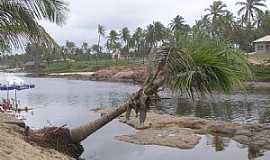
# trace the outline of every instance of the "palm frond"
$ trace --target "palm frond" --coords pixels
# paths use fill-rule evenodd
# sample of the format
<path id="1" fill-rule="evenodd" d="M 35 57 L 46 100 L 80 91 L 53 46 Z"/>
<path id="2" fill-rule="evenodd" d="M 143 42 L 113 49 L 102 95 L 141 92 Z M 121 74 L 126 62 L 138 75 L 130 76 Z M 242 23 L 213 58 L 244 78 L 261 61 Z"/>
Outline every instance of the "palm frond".
<path id="1" fill-rule="evenodd" d="M 37 21 L 43 19 L 48 20 L 55 23 L 60 25 L 64 23 L 65 21 L 67 9 L 67 5 L 64 1 L 58 0 L 2 0 L 0 3 L 0 37 L 2 41 L 3 41 L 10 46 L 17 47 L 21 47 L 26 41 L 42 43 L 47 43 L 47 45 L 54 45 L 56 44 L 43 28 L 39 25 Z"/>
<path id="2" fill-rule="evenodd" d="M 201 33 L 194 33 L 192 37 L 177 38 L 180 40 L 175 44 L 170 44 L 163 46 L 159 52 L 157 52 L 157 57 L 159 57 L 159 64 L 164 64 L 164 71 L 167 86 L 174 92 L 186 93 L 193 98 L 197 94 L 201 95 L 210 94 L 215 90 L 222 91 L 226 93 L 230 92 L 235 86 L 242 86 L 241 81 L 252 77 L 252 73 L 250 70 L 245 57 L 240 51 L 231 48 L 225 43 L 219 40 L 213 39 L 205 34 Z"/>

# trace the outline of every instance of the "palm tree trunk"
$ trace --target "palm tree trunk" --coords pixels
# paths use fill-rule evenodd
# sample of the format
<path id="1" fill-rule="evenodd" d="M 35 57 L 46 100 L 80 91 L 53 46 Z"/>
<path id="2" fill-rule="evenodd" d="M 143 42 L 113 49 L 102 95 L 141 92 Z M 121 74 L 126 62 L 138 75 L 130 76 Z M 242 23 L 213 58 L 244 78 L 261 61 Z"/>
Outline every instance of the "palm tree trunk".
<path id="1" fill-rule="evenodd" d="M 99 129 L 106 125 L 108 123 L 122 114 L 126 111 L 129 105 L 129 103 L 124 104 L 124 105 L 119 107 L 113 111 L 92 122 L 90 122 L 86 124 L 76 128 L 70 129 L 70 134 L 73 142 L 80 142 L 87 138 L 87 137 L 95 132 Z"/>
<path id="2" fill-rule="evenodd" d="M 98 53 L 102 52 L 100 50 L 100 43 L 101 35 L 99 33 L 98 42 Z"/>

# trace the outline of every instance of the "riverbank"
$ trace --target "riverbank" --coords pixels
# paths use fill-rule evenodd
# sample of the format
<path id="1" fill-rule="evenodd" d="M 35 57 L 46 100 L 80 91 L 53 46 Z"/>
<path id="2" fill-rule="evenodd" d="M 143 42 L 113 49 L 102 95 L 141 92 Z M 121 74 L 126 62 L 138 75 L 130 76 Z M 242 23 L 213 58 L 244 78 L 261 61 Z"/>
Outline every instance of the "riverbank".
<path id="1" fill-rule="evenodd" d="M 99 81 L 120 82 L 139 83 L 143 83 L 147 76 L 146 66 L 141 65 L 138 65 L 134 66 L 118 66 L 107 68 L 101 69 L 94 72 L 72 72 L 52 73 L 41 73 L 43 74 L 33 73 L 27 75 L 30 77 L 46 77 L 59 78 L 63 78 L 79 80 L 86 80 Z"/>
<path id="2" fill-rule="evenodd" d="M 30 144 L 25 141 L 25 138 L 23 134 L 24 132 L 24 126 L 25 126 L 24 122 L 19 120 L 15 118 L 15 116 L 4 113 L 0 113 L 0 159 L 3 160 L 73 160 L 73 159 L 56 151 L 55 150 L 41 147 L 34 144 Z"/>
<path id="3" fill-rule="evenodd" d="M 27 76 L 32 77 L 44 77 L 61 78 L 65 78 L 75 80 L 85 80 L 98 81 L 119 82 L 125 82 L 138 84 L 142 84 L 146 78 L 147 76 L 147 67 L 144 65 L 138 65 L 136 66 L 118 66 L 107 68 L 106 68 L 91 72 L 72 72 L 50 73 L 32 73 L 27 75 Z M 253 81 L 248 81 L 244 83 L 247 90 L 270 90 L 270 81 L 266 80 L 255 80 Z"/>

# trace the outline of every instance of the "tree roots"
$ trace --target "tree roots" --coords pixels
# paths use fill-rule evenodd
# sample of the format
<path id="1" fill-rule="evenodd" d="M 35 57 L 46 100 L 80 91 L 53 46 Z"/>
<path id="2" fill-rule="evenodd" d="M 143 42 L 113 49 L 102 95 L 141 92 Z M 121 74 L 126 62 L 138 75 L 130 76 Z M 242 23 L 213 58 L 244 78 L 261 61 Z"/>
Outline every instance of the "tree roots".
<path id="1" fill-rule="evenodd" d="M 68 155 L 76 159 L 80 157 L 84 150 L 81 144 L 79 143 L 74 143 L 71 138 L 69 129 L 62 127 L 50 127 L 42 129 L 33 131 L 32 130 L 26 131 L 26 137 L 27 141 L 32 142 L 39 145 L 40 146 L 48 148 L 52 148 L 63 153 Z"/>

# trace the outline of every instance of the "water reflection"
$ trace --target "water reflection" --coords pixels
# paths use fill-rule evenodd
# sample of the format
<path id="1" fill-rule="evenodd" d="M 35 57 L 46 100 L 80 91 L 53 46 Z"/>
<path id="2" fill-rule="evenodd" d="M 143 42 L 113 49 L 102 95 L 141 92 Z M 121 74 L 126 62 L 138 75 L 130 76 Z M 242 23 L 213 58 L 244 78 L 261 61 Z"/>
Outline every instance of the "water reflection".
<path id="1" fill-rule="evenodd" d="M 194 116 L 204 118 L 209 118 L 228 121 L 247 122 L 258 122 L 265 123 L 269 122 L 270 112 L 270 94 L 263 92 L 259 92 L 255 93 L 235 93 L 230 96 L 228 95 L 216 94 L 211 97 L 204 97 L 203 99 L 199 99 L 192 101 L 186 98 L 175 98 L 166 100 L 162 100 L 158 105 L 160 110 L 166 113 L 179 115 L 180 116 Z"/>
<path id="2" fill-rule="evenodd" d="M 235 143 L 231 138 L 218 135 L 206 135 L 205 137 L 207 145 L 214 148 L 216 152 L 220 152 L 224 151 L 230 147 L 231 143 Z M 261 149 L 256 145 L 249 143 L 251 144 L 247 145 L 238 144 L 238 147 L 243 149 L 247 148 L 248 156 L 246 157 L 250 160 L 254 160 L 257 159 L 261 157 L 264 157 L 265 150 Z M 251 140 L 250 142 L 252 142 Z"/>

